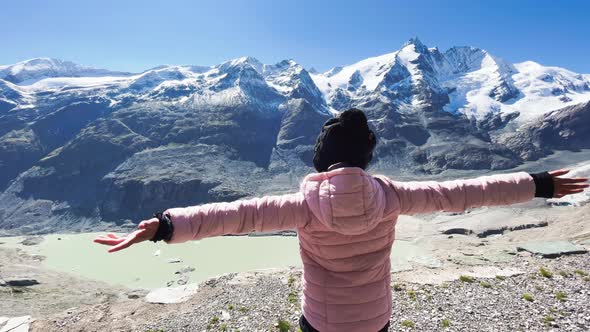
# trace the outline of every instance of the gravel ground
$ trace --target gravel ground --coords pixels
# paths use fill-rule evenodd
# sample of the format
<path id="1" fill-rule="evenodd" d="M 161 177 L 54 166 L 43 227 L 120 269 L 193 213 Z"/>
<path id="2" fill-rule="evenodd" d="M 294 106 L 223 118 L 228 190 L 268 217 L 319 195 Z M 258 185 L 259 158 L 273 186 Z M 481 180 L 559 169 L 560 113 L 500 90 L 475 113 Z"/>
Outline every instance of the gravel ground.
<path id="1" fill-rule="evenodd" d="M 590 254 L 550 259 L 532 257 L 524 255 L 516 257 L 509 265 L 518 267 L 527 273 L 510 277 L 466 280 L 458 280 L 440 285 L 425 285 L 396 282 L 393 275 L 392 290 L 394 297 L 392 322 L 390 331 L 484 331 L 590 331 L 590 309 L 588 305 L 590 290 Z M 212 280 L 202 286 L 208 295 L 199 301 L 185 305 L 183 310 L 176 310 L 152 320 L 149 324 L 136 327 L 139 331 L 279 331 L 278 320 L 284 320 L 291 326 L 288 331 L 297 331 L 297 321 L 299 317 L 300 271 L 293 270 L 264 274 L 251 274 L 247 277 L 231 275 Z M 550 273 L 543 276 L 540 271 L 541 267 Z M 522 297 L 526 294 L 531 295 L 526 299 Z"/>
<path id="2" fill-rule="evenodd" d="M 164 317 L 145 326 L 145 330 L 184 331 L 199 331 L 203 330 L 222 331 L 269 331 L 278 330 L 277 323 L 281 320 L 288 322 L 291 326 L 295 326 L 300 315 L 300 286 L 299 279 L 301 275 L 300 271 L 286 271 L 281 273 L 253 275 L 253 280 L 241 280 L 236 282 L 231 276 L 223 277 L 209 281 L 204 287 L 208 287 L 213 290 L 209 299 L 193 306 L 191 311 L 177 314 L 173 316 Z"/>
<path id="3" fill-rule="evenodd" d="M 513 263 L 528 273 L 504 278 L 482 279 L 463 279 L 440 285 L 393 284 L 394 298 L 391 330 L 413 330 L 403 325 L 414 325 L 414 330 L 425 331 L 447 330 L 452 331 L 534 331 L 549 330 L 572 331 L 588 331 L 590 327 L 590 309 L 588 305 L 590 290 L 590 278 L 586 275 L 590 270 L 589 254 L 551 260 L 536 258 L 519 258 Z M 540 268 L 551 274 L 541 275 Z M 447 322 L 448 328 L 443 328 Z"/>

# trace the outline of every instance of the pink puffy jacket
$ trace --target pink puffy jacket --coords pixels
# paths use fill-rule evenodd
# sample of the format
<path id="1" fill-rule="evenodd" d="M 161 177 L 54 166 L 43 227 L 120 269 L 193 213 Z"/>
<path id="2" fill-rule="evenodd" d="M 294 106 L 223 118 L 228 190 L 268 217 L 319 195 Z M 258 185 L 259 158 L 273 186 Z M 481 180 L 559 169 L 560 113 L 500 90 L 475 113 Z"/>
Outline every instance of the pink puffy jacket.
<path id="1" fill-rule="evenodd" d="M 438 182 L 395 182 L 384 176 L 371 176 L 359 168 L 348 167 L 309 175 L 302 182 L 300 192 L 279 196 L 270 196 L 226 203 L 215 203 L 184 208 L 175 208 L 167 210 L 175 229 L 170 244 L 228 234 L 297 229 L 303 268 L 303 286 L 302 311 L 309 323 L 320 332 L 364 332 L 378 331 L 389 321 L 392 313 L 392 295 L 390 287 L 390 252 L 394 241 L 397 216 L 401 214 L 419 214 L 437 211 L 461 211 L 475 207 L 512 204 L 530 200 L 534 197 L 535 187 L 532 177 L 525 172 L 481 177 L 475 179 Z"/>

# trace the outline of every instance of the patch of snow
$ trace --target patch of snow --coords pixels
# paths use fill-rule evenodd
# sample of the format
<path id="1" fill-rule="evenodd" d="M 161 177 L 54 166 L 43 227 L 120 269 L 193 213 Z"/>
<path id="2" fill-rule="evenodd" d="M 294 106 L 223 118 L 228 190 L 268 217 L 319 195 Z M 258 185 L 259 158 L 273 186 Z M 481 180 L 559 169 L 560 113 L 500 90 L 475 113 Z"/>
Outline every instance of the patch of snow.
<path id="1" fill-rule="evenodd" d="M 216 92 L 210 90 L 206 90 L 199 94 L 195 94 L 190 101 L 194 107 L 220 106 L 229 107 L 241 105 L 246 102 L 247 98 L 239 87 L 232 87 L 227 89 Z"/>
<path id="2" fill-rule="evenodd" d="M 59 90 L 65 88 L 99 88 L 127 82 L 131 79 L 130 77 L 114 76 L 103 76 L 101 77 L 69 77 L 47 78 L 36 80 L 30 85 L 22 84 L 19 86 L 25 91 L 32 92 L 54 90 Z"/>
<path id="3" fill-rule="evenodd" d="M 248 65 L 255 69 L 257 72 L 262 73 L 263 69 L 263 64 L 259 61 L 256 59 L 252 57 L 239 57 L 241 58 L 234 59 L 226 62 L 216 67 L 221 68 L 221 70 L 227 70 L 228 67 L 238 67 L 246 65 Z"/>
<path id="4" fill-rule="evenodd" d="M 151 70 L 135 76 L 132 76 L 128 86 L 130 88 L 141 90 L 151 89 L 157 87 L 162 83 L 168 81 L 180 81 L 189 78 L 194 78 L 196 74 L 191 71 L 186 67 L 178 66 L 169 66 L 154 70 Z"/>
<path id="5" fill-rule="evenodd" d="M 456 89 L 450 96 L 450 103 L 443 108 L 448 112 L 461 112 L 479 119 L 483 117 L 490 112 L 500 112 L 505 113 L 520 112 L 520 116 L 515 120 L 519 123 L 525 123 L 535 119 L 548 112 L 568 106 L 578 104 L 590 100 L 590 81 L 586 80 L 583 76 L 558 67 L 545 67 L 530 61 L 517 64 L 513 66 L 487 54 L 482 60 L 480 69 L 468 72 L 450 79 L 443 83 L 444 87 Z M 500 102 L 490 96 L 490 92 L 505 79 L 512 80 L 514 85 L 520 92 L 519 96 L 506 102 Z"/>
<path id="6" fill-rule="evenodd" d="M 477 66 L 472 62 L 467 72 L 448 77 L 447 80 L 441 83 L 443 87 L 454 90 L 449 96 L 451 101 L 444 106 L 444 110 L 452 113 L 459 112 L 480 119 L 490 112 L 499 112 L 503 104 L 490 96 L 491 91 L 499 84 L 502 78 L 502 74 L 501 69 L 495 59 L 488 54 L 484 53 Z"/>
<path id="7" fill-rule="evenodd" d="M 420 75 L 421 77 L 421 72 L 417 68 L 417 64 L 413 62 L 416 61 L 420 55 L 416 50 L 416 46 L 413 44 L 408 44 L 399 51 L 396 58 L 397 59 L 414 75 Z"/>
<path id="8" fill-rule="evenodd" d="M 304 68 L 292 60 L 286 60 L 275 65 L 264 65 L 261 70 L 267 84 L 275 89 L 284 95 L 289 95 L 299 84 L 299 76 L 302 72 Z"/>
<path id="9" fill-rule="evenodd" d="M 546 112 L 581 103 L 590 100 L 590 80 L 584 78 L 584 76 L 559 67 L 546 67 L 531 61 L 515 64 L 518 71 L 513 77 L 515 84 L 523 93 L 524 97 L 518 100 L 514 104 L 509 105 L 512 109 L 522 111 L 518 121 L 526 122 L 538 117 Z"/>
<path id="10" fill-rule="evenodd" d="M 311 74 L 312 80 L 328 101 L 333 95 L 338 88 L 345 90 L 347 89 L 352 76 L 357 72 L 362 80 L 362 86 L 369 91 L 374 91 L 382 80 L 387 72 L 395 63 L 397 52 L 387 54 L 363 60 L 349 66 L 335 68 L 327 72 L 320 74 Z"/>

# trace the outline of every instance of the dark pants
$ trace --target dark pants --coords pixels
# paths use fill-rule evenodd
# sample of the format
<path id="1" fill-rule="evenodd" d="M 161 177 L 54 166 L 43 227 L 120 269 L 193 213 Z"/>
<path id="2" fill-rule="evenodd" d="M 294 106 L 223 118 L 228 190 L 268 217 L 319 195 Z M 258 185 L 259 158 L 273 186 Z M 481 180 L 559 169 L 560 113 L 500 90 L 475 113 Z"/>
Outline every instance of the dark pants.
<path id="1" fill-rule="evenodd" d="M 312 327 L 303 315 L 300 317 L 299 324 L 302 332 L 320 332 L 313 327 Z M 390 324 L 389 321 L 382 329 L 377 332 L 387 332 Z"/>

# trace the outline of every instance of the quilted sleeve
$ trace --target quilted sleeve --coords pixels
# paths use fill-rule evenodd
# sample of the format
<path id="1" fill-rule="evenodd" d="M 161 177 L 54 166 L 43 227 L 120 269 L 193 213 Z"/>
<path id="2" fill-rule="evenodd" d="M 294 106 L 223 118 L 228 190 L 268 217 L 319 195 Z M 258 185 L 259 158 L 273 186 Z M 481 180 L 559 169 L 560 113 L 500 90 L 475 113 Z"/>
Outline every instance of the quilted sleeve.
<path id="1" fill-rule="evenodd" d="M 263 232 L 294 229 L 306 225 L 310 217 L 308 208 L 302 193 L 295 193 L 278 196 L 269 196 L 225 203 L 213 203 L 183 208 L 173 208 L 166 211 L 174 227 L 174 231 L 169 243 L 177 243 L 210 237 L 233 234 L 246 234 L 252 232 Z"/>
<path id="2" fill-rule="evenodd" d="M 535 192 L 535 185 L 532 177 L 526 172 L 515 173 L 480 177 L 472 179 L 447 181 L 438 182 L 432 181 L 400 182 L 391 180 L 385 177 L 379 177 L 386 192 L 388 209 L 397 214 L 423 214 L 438 211 L 460 212 L 470 208 L 489 206 L 506 205 L 525 202 L 534 198 Z"/>

